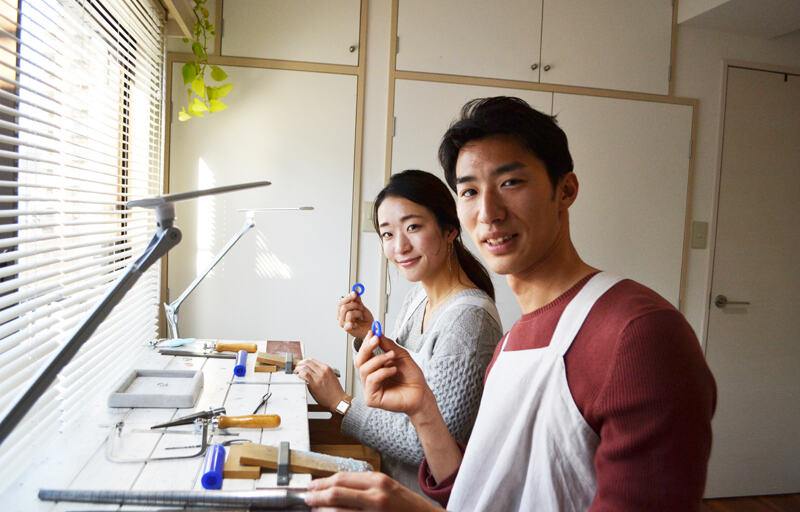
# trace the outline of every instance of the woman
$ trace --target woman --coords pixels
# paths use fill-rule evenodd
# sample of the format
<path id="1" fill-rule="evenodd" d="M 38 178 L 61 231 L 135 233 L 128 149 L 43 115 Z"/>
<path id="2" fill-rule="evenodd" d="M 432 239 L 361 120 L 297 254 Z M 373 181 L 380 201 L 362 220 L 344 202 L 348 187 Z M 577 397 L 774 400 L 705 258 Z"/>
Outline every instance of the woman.
<path id="1" fill-rule="evenodd" d="M 381 238 L 384 255 L 410 281 L 418 283 L 405 298 L 394 333 L 397 343 L 407 348 L 421 369 L 450 431 L 457 440 L 466 443 L 472 429 L 481 397 L 484 373 L 503 332 L 494 302 L 494 291 L 488 272 L 462 244 L 454 199 L 445 184 L 432 174 L 417 170 L 408 170 L 393 176 L 376 198 L 373 215 L 375 227 Z M 330 367 L 311 358 L 298 362 L 295 372 L 308 383 L 308 389 L 318 403 L 334 412 L 343 413 L 342 432 L 379 451 L 382 455 L 382 470 L 405 485 L 419 492 L 417 473 L 423 454 L 415 429 L 406 415 L 367 407 L 361 399 L 347 396 Z M 337 315 L 340 326 L 355 338 L 356 351 L 372 325 L 373 316 L 356 293 L 352 293 L 339 301 Z"/>

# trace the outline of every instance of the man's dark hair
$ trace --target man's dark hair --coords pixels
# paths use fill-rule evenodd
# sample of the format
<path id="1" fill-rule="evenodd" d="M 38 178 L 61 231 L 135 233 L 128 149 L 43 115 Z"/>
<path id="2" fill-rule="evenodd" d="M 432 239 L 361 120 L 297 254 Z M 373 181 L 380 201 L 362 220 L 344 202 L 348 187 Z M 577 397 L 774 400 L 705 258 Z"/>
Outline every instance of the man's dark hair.
<path id="1" fill-rule="evenodd" d="M 555 116 L 549 116 L 530 107 L 524 100 L 514 97 L 495 97 L 474 99 L 465 104 L 461 111 L 460 118 L 452 124 L 444 135 L 439 148 L 439 159 L 445 174 L 446 181 L 452 189 L 456 191 L 456 163 L 460 150 L 469 142 L 496 135 L 507 135 L 514 138 L 543 162 L 554 189 L 562 177 L 573 170 L 573 163 L 568 147 L 567 137 L 561 128 L 555 123 Z"/>

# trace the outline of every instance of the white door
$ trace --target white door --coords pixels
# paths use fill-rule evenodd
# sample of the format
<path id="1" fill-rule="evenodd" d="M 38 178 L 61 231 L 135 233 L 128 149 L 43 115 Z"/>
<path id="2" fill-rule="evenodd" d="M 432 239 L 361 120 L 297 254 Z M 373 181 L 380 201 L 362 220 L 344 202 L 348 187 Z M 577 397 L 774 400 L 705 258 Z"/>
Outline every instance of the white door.
<path id="1" fill-rule="evenodd" d="M 800 298 L 800 127 L 800 76 L 728 67 L 719 199 L 706 357 L 718 385 L 718 403 L 713 425 L 714 436 L 706 492 L 709 497 L 790 493 L 800 492 Z M 730 302 L 723 306 L 722 295 Z"/>

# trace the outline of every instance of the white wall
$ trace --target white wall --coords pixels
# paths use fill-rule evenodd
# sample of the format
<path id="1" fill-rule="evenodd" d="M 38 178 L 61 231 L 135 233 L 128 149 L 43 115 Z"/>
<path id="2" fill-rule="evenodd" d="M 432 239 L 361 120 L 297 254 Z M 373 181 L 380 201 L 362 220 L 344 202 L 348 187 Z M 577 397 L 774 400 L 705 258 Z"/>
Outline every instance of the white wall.
<path id="1" fill-rule="evenodd" d="M 675 95 L 699 99 L 695 148 L 695 161 L 691 208 L 692 219 L 711 223 L 714 216 L 718 171 L 718 148 L 720 133 L 720 116 L 723 61 L 727 59 L 800 68 L 800 32 L 773 40 L 768 40 L 683 26 L 679 26 L 676 52 Z M 710 291 L 711 263 L 710 257 L 713 241 L 714 225 L 709 225 L 708 249 L 690 249 L 687 270 L 685 315 L 704 345 L 707 325 L 706 315 Z"/>

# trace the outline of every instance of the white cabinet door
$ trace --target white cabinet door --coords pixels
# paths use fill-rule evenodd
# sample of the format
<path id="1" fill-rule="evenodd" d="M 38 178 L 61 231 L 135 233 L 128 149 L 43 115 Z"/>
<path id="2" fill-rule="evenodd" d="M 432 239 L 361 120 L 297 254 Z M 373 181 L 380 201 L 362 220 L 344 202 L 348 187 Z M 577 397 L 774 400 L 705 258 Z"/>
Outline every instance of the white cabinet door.
<path id="1" fill-rule="evenodd" d="M 505 95 L 521 97 L 535 108 L 550 114 L 553 93 L 450 84 L 405 80 L 396 80 L 395 103 L 396 128 L 392 149 L 392 172 L 399 172 L 406 169 L 421 169 L 435 174 L 444 181 L 444 175 L 438 161 L 438 148 L 442 137 L 449 126 L 458 116 L 463 105 L 471 99 L 490 96 Z M 504 329 L 508 329 L 520 317 L 520 309 L 504 277 L 490 272 L 495 288 L 497 305 Z M 405 295 L 411 286 L 390 263 L 389 276 L 391 285 L 386 288 L 391 292 L 387 306 L 386 321 L 389 336 L 393 336 L 397 314 Z M 469 234 L 465 232 L 462 236 L 466 246 L 480 259 L 479 252 L 470 239 Z"/>
<path id="2" fill-rule="evenodd" d="M 358 62 L 360 0 L 225 0 L 223 7 L 224 29 L 221 46 L 221 55 L 336 64 L 357 66 Z"/>
<path id="3" fill-rule="evenodd" d="M 425 0 L 400 0 L 398 8 L 398 34 L 399 40 L 396 68 L 401 70 L 532 81 L 539 81 L 539 60 L 540 28 L 542 0 L 510 0 L 498 3 L 484 1 L 438 0 L 433 2 Z M 536 70 L 530 69 L 536 63 Z"/>
<path id="4" fill-rule="evenodd" d="M 541 82 L 548 83 L 663 94 L 667 94 L 671 44 L 672 0 L 596 0 L 589 2 L 582 0 L 545 0 L 543 9 L 541 55 Z"/>
<path id="5" fill-rule="evenodd" d="M 578 198 L 570 209 L 570 226 L 573 240 L 580 255 L 588 264 L 637 281 L 652 288 L 677 307 L 679 298 L 684 241 L 691 140 L 692 106 L 562 94 L 554 94 L 553 112 L 567 135 L 577 177 L 580 184 Z"/>
<path id="6" fill-rule="evenodd" d="M 246 233 L 190 295 L 180 308 L 179 325 L 182 337 L 252 340 L 302 340 L 308 355 L 345 371 L 346 336 L 335 321 L 336 300 L 349 290 L 349 281 L 356 110 L 356 76 L 225 66 L 235 86 L 226 101 L 230 108 L 203 119 L 177 122 L 177 108 L 173 108 L 170 148 L 170 192 L 176 192 L 260 180 L 272 181 L 269 187 L 201 198 L 176 204 L 177 224 L 183 232 L 183 241 L 168 254 L 169 297 L 174 300 L 242 227 L 246 215 L 238 209 L 255 208 L 313 206 L 314 211 L 274 211 L 255 214 L 256 227 Z M 174 64 L 173 101 L 185 98 L 179 64 Z"/>

